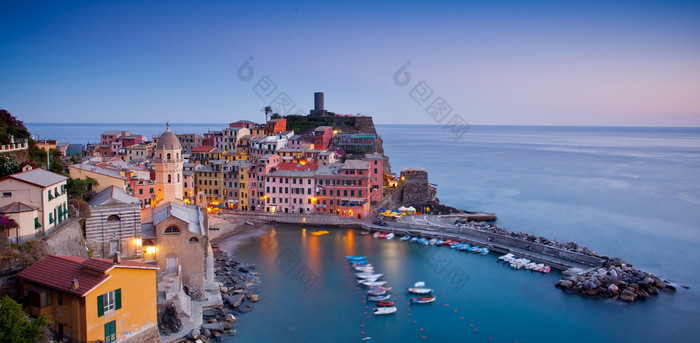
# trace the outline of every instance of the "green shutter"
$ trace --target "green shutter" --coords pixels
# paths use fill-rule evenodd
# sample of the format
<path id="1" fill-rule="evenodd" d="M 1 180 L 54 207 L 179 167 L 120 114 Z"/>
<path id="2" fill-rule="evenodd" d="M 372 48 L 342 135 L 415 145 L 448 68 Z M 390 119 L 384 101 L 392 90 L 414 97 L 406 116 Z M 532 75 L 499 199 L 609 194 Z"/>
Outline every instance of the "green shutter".
<path id="1" fill-rule="evenodd" d="M 103 295 L 101 295 L 97 297 L 97 303 L 98 317 L 100 317 L 104 315 L 104 310 Z"/>
<path id="2" fill-rule="evenodd" d="M 121 289 L 117 289 L 115 292 L 115 296 L 116 300 L 115 307 L 116 310 L 121 309 L 121 303 L 122 305 L 121 298 Z"/>
<path id="3" fill-rule="evenodd" d="M 39 222 L 39 218 L 37 218 L 39 217 L 35 218 L 35 223 L 34 221 L 35 229 L 37 229 L 41 228 L 41 224 Z"/>

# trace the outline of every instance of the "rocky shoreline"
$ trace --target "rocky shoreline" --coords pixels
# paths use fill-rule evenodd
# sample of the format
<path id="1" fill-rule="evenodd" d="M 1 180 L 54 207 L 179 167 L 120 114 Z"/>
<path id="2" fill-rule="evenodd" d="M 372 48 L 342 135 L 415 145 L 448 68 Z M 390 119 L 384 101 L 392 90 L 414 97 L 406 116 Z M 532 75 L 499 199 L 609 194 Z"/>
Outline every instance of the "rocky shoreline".
<path id="1" fill-rule="evenodd" d="M 259 294 L 260 274 L 256 270 L 256 266 L 237 259 L 218 249 L 214 251 L 215 264 L 215 279 L 219 284 L 224 306 L 220 308 L 203 309 L 203 323 L 200 328 L 192 329 L 187 336 L 187 341 L 202 342 L 221 341 L 221 336 L 235 336 L 236 332 L 234 324 L 238 320 L 237 316 L 254 310 L 252 303 L 259 301 Z"/>
<path id="2" fill-rule="evenodd" d="M 652 274 L 634 268 L 619 257 L 612 257 L 598 254 L 590 249 L 575 242 L 562 243 L 527 233 L 520 232 L 516 233 L 496 225 L 483 222 L 468 222 L 465 226 L 474 229 L 517 238 L 527 241 L 600 258 L 605 260 L 600 268 L 594 269 L 581 274 L 564 277 L 555 284 L 556 287 L 568 292 L 601 298 L 609 298 L 631 302 L 638 300 L 645 299 L 651 295 L 658 295 L 662 290 L 673 291 L 677 290 L 670 282 L 664 281 Z"/>
<path id="3" fill-rule="evenodd" d="M 555 286 L 567 292 L 575 293 L 602 298 L 609 298 L 631 302 L 645 299 L 651 295 L 658 295 L 662 290 L 676 292 L 675 286 L 660 279 L 652 274 L 636 269 L 620 258 L 614 257 L 607 260 L 602 267 L 582 274 L 563 277 Z"/>

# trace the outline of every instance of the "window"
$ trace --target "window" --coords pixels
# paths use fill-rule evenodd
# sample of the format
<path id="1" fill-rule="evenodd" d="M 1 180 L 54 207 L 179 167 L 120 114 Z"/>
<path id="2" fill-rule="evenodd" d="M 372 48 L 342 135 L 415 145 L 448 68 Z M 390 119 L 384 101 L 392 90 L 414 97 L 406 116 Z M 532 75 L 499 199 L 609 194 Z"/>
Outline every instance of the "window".
<path id="1" fill-rule="evenodd" d="M 105 343 L 110 343 L 116 341 L 116 321 L 112 321 L 107 323 L 104 325 L 105 338 Z"/>
<path id="2" fill-rule="evenodd" d="M 149 193 L 152 194 L 154 193 L 154 189 L 152 188 L 150 188 Z"/>
<path id="3" fill-rule="evenodd" d="M 117 215 L 110 215 L 107 219 L 107 221 L 120 221 L 120 217 Z"/>
<path id="4" fill-rule="evenodd" d="M 58 306 L 62 306 L 62 293 L 58 292 L 57 293 L 57 302 Z"/>
<path id="5" fill-rule="evenodd" d="M 173 225 L 171 225 L 164 230 L 164 234 L 175 234 L 180 233 L 180 229 L 177 227 Z"/>
<path id="6" fill-rule="evenodd" d="M 2 195 L 2 197 L 12 197 L 12 192 L 3 192 Z"/>
<path id="7" fill-rule="evenodd" d="M 98 317 L 100 317 L 107 313 L 111 311 L 121 309 L 121 289 L 117 289 L 98 296 L 97 301 Z"/>
<path id="8" fill-rule="evenodd" d="M 192 244 L 200 242 L 199 241 L 197 237 L 196 237 L 191 237 L 188 242 Z"/>
<path id="9" fill-rule="evenodd" d="M 143 193 L 143 189 L 139 189 L 139 195 L 142 195 Z"/>

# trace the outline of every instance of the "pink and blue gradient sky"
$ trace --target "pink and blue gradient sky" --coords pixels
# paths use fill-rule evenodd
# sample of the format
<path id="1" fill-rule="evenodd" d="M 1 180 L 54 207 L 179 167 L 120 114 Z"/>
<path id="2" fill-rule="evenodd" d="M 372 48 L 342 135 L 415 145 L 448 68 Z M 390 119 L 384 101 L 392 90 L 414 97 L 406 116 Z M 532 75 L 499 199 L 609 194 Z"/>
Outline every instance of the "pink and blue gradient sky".
<path id="1" fill-rule="evenodd" d="M 262 108 L 283 92 L 296 103 L 291 112 L 313 108 L 313 91 L 325 91 L 326 108 L 337 113 L 372 114 L 378 123 L 436 123 L 408 93 L 421 80 L 434 90 L 429 102 L 439 95 L 470 124 L 551 125 L 700 126 L 700 1 L 578 1 L 556 2 L 534 1 L 369 1 L 334 2 L 326 1 L 277 2 L 185 1 L 150 2 L 128 1 L 110 2 L 79 1 L 63 2 L 5 1 L 0 3 L 0 106 L 27 122 L 225 122 L 241 119 L 262 120 Z M 407 61 L 412 83 L 403 87 L 395 85 L 393 73 Z M 252 56 L 253 79 L 242 81 L 237 72 L 242 63 Z M 258 82 L 265 76 L 277 86 L 268 97 L 256 95 L 263 89 Z"/>

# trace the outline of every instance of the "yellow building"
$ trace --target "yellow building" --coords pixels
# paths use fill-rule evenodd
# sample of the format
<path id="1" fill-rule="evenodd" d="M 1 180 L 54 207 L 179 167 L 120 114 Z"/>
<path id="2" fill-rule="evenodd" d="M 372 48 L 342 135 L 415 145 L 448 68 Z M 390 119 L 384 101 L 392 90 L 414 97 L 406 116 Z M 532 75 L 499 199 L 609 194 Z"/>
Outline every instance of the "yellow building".
<path id="1" fill-rule="evenodd" d="M 69 166 L 69 176 L 73 179 L 87 179 L 88 177 L 96 180 L 98 184 L 93 190 L 99 192 L 112 186 L 125 190 L 127 189 L 128 181 L 125 172 L 109 168 L 104 168 L 89 164 L 76 164 Z"/>
<path id="2" fill-rule="evenodd" d="M 195 182 L 194 186 L 195 194 L 199 194 L 201 192 L 205 195 L 207 204 L 223 204 L 226 191 L 224 181 L 223 165 L 226 163 L 222 160 L 215 160 L 195 171 Z"/>
<path id="3" fill-rule="evenodd" d="M 25 311 L 34 316 L 45 314 L 49 315 L 53 324 L 52 328 L 58 335 L 77 342 L 94 342 L 100 340 L 108 343 L 117 341 L 128 342 L 161 342 L 157 326 L 156 283 L 156 273 L 158 267 L 140 262 L 105 259 L 50 255 L 17 274 L 22 282 L 28 305 Z"/>

